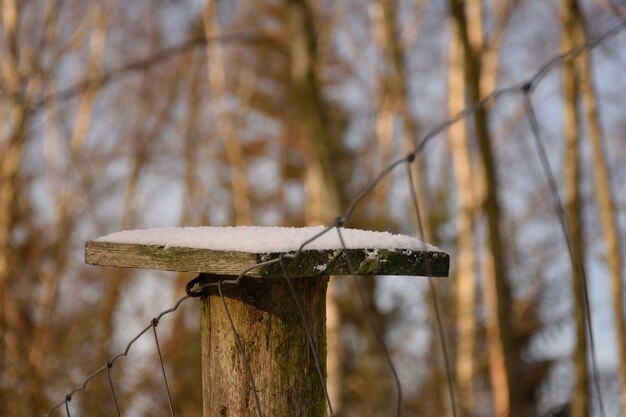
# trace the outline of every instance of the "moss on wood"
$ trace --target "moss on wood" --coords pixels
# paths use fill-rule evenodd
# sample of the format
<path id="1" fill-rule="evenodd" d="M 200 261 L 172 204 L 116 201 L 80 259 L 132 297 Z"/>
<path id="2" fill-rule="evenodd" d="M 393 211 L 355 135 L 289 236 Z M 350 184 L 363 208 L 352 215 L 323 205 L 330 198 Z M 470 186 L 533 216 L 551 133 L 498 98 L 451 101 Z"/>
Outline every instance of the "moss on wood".
<path id="1" fill-rule="evenodd" d="M 231 251 L 221 251 L 202 249 L 88 241 L 85 247 L 85 262 L 92 265 L 156 269 L 187 272 L 198 272 L 227 275 L 237 275 L 251 266 L 266 261 L 279 258 L 280 253 L 266 253 L 262 254 Z M 448 275 L 449 265 L 449 255 L 441 251 L 425 251 L 405 249 L 349 249 L 347 252 L 357 275 L 412 275 L 442 277 Z M 290 276 L 345 275 L 350 273 L 341 250 L 313 250 L 302 252 L 297 258 L 285 260 Z M 274 264 L 251 270 L 248 275 L 260 277 L 283 277 L 280 264 Z"/>

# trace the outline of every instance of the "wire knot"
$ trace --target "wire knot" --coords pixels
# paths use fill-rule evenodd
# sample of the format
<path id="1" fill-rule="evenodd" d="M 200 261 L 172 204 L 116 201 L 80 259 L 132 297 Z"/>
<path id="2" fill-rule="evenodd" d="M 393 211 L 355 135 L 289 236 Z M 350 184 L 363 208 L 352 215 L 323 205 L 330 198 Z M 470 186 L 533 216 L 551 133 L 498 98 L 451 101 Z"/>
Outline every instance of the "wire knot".
<path id="1" fill-rule="evenodd" d="M 531 90 L 533 86 L 533 82 L 532 81 L 528 81 L 521 85 L 521 90 L 524 94 L 528 94 Z"/>
<path id="2" fill-rule="evenodd" d="M 207 295 L 207 287 L 206 283 L 207 282 L 203 283 L 203 278 L 204 280 L 203 274 L 201 274 L 189 281 L 185 286 L 185 290 L 186 294 L 190 297 L 199 297 Z M 198 289 L 194 290 L 192 289 L 198 284 Z"/>
<path id="3" fill-rule="evenodd" d="M 415 152 L 410 152 L 406 157 L 407 162 L 410 163 L 414 162 L 416 156 Z"/>
<path id="4" fill-rule="evenodd" d="M 157 327 L 159 322 L 159 320 L 156 316 L 155 318 L 153 318 L 151 322 L 153 327 Z"/>
<path id="5" fill-rule="evenodd" d="M 344 224 L 346 220 L 345 217 L 341 216 L 340 216 L 336 218 L 334 224 L 335 227 L 342 227 Z"/>
<path id="6" fill-rule="evenodd" d="M 65 399 L 66 402 L 71 402 L 72 398 L 72 395 L 70 394 L 66 394 Z"/>

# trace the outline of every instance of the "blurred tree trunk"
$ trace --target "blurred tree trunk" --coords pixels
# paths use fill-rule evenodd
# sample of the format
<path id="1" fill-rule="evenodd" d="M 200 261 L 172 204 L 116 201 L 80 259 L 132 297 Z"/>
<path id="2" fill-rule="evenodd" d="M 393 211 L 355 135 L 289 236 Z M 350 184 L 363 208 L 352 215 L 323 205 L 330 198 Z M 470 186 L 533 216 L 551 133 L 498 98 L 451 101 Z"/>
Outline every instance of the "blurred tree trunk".
<path id="1" fill-rule="evenodd" d="M 379 73 L 375 84 L 376 94 L 374 108 L 376 120 L 375 125 L 375 136 L 376 148 L 373 153 L 378 157 L 377 164 L 371 164 L 382 169 L 391 160 L 394 150 L 395 113 L 393 92 L 390 86 L 389 73 L 387 67 L 383 65 L 383 69 Z M 388 53 L 388 38 L 385 20 L 386 18 L 381 1 L 368 4 L 368 13 L 370 28 L 370 35 L 372 43 L 382 55 Z M 387 199 L 388 199 L 390 181 L 386 177 L 373 192 L 376 217 L 385 218 L 388 208 Z"/>
<path id="2" fill-rule="evenodd" d="M 24 348 L 19 344 L 22 340 L 21 332 L 26 329 L 24 313 L 21 309 L 13 289 L 14 281 L 21 278 L 15 275 L 17 271 L 11 266 L 15 261 L 15 255 L 11 241 L 12 233 L 14 229 L 15 207 L 20 179 L 19 168 L 23 153 L 24 126 L 26 122 L 26 110 L 17 106 L 10 111 L 8 122 L 13 128 L 9 135 L 2 138 L 3 142 L 1 149 L 2 157 L 0 169 L 0 286 L 1 322 L 0 333 L 2 337 L 2 343 L 0 347 L 0 353 L 2 373 L 2 399 L 7 408 L 5 412 L 9 415 L 18 415 L 17 411 L 22 408 L 22 401 L 26 399 L 19 390 L 19 382 L 24 380 L 24 368 L 19 365 L 25 361 Z"/>
<path id="3" fill-rule="evenodd" d="M 579 77 L 576 84 L 580 89 L 581 98 L 584 102 L 584 109 L 587 128 L 587 136 L 591 145 L 596 197 L 601 222 L 607 261 L 611 278 L 611 283 L 613 299 L 613 315 L 615 319 L 615 331 L 618 356 L 618 374 L 621 384 L 621 391 L 622 414 L 626 415 L 626 323 L 624 317 L 624 309 L 622 298 L 625 291 L 622 275 L 622 264 L 619 231 L 609 170 L 604 151 L 603 136 L 593 78 L 591 54 L 585 49 L 575 61 L 577 73 Z M 569 0 L 568 5 L 568 29 L 575 44 L 570 43 L 570 47 L 581 45 L 590 40 L 586 30 L 584 18 L 578 0 Z"/>
<path id="4" fill-rule="evenodd" d="M 576 343 L 574 351 L 575 382 L 571 408 L 573 417 L 583 417 L 589 414 L 589 398 L 588 389 L 589 379 L 587 365 L 587 347 L 586 326 L 584 310 L 585 301 L 583 284 L 584 276 L 583 246 L 581 226 L 580 175 L 580 157 L 579 153 L 580 121 L 578 110 L 579 88 L 580 78 L 574 61 L 570 60 L 563 64 L 564 120 L 564 135 L 565 145 L 564 168 L 565 197 L 564 206 L 567 224 L 570 230 L 574 255 L 580 262 L 580 267 L 572 264 L 572 281 L 574 292 L 574 314 L 576 333 Z M 561 6 L 562 35 L 561 44 L 561 50 L 566 51 L 572 49 L 577 43 L 574 18 L 575 0 L 564 0 Z"/>
<path id="5" fill-rule="evenodd" d="M 316 27 L 313 12 L 305 0 L 287 0 L 287 19 L 291 65 L 291 91 L 298 106 L 302 123 L 301 132 L 311 149 L 305 156 L 305 186 L 307 197 L 305 222 L 310 225 L 330 222 L 329 215 L 338 215 L 343 212 L 343 193 L 337 163 L 340 157 L 341 147 L 339 140 L 333 138 L 330 130 L 329 111 L 323 97 L 317 73 L 318 57 Z M 327 293 L 327 386 L 336 417 L 341 415 L 344 392 L 343 362 L 344 354 L 341 337 L 341 316 L 336 295 L 334 277 L 331 277 Z"/>
<path id="6" fill-rule="evenodd" d="M 384 22 L 381 32 L 385 34 L 385 46 L 384 51 L 391 66 L 391 74 L 388 80 L 389 96 L 391 107 L 401 122 L 401 144 L 406 153 L 415 151 L 419 142 L 419 127 L 412 113 L 410 101 L 409 82 L 406 71 L 407 62 L 405 49 L 401 39 L 398 21 L 398 5 L 396 0 L 379 0 L 383 18 L 378 20 Z M 410 166 L 421 224 L 418 224 L 416 210 L 410 210 L 417 236 L 425 242 L 436 244 L 435 237 L 433 233 L 431 213 L 429 205 L 432 199 L 428 191 L 422 153 L 419 152 Z M 440 343 L 440 338 L 436 336 L 439 332 L 445 329 L 439 329 L 435 311 L 434 300 L 435 294 L 430 294 L 431 331 L 433 335 L 430 348 L 435 361 L 432 370 L 435 381 L 435 395 L 437 406 L 451 414 L 450 404 L 448 400 L 448 386 L 446 382 L 445 368 L 442 364 L 440 352 L 444 351 Z M 434 289 L 439 287 L 438 281 L 433 281 Z"/>
<path id="7" fill-rule="evenodd" d="M 78 204 L 80 190 L 75 189 L 80 182 L 75 180 L 77 176 L 77 168 L 81 166 L 83 153 L 93 118 L 93 109 L 101 86 L 88 86 L 78 98 L 77 110 L 67 148 L 68 158 L 61 173 L 62 179 L 56 179 L 55 167 L 61 166 L 60 160 L 64 157 L 62 149 L 49 149 L 48 154 L 51 178 L 49 183 L 54 184 L 52 191 L 55 211 L 54 235 L 57 239 L 51 246 L 55 252 L 53 268 L 49 271 L 42 270 L 40 279 L 41 291 L 36 308 L 41 318 L 37 325 L 31 348 L 30 357 L 36 369 L 41 370 L 43 380 L 48 378 L 45 356 L 52 343 L 53 320 L 57 319 L 54 313 L 58 305 L 60 281 L 66 272 L 70 257 L 70 243 L 74 230 L 75 208 Z M 117 7 L 114 1 L 98 8 L 97 12 L 92 14 L 92 31 L 89 43 L 88 69 L 91 76 L 98 77 L 102 72 L 104 49 L 109 29 L 110 17 Z M 47 107 L 54 116 L 48 130 L 60 131 L 60 119 L 58 103 L 51 102 Z M 65 141 L 52 139 L 49 148 L 57 148 Z M 58 133 L 47 132 L 48 135 L 54 136 Z M 59 11 L 54 9 L 49 12 L 53 14 Z M 52 7 L 59 8 L 58 1 Z"/>
<path id="8" fill-rule="evenodd" d="M 226 67 L 225 63 L 224 48 L 221 42 L 212 42 L 208 41 L 207 48 L 208 78 L 213 106 L 215 110 L 215 118 L 218 133 L 224 144 L 224 148 L 228 164 L 231 170 L 231 185 L 233 220 L 235 225 L 253 225 L 252 209 L 250 199 L 250 188 L 247 176 L 247 166 L 242 146 L 238 137 L 233 116 L 226 105 L 228 100 L 227 91 Z M 203 24 L 206 39 L 216 39 L 221 37 L 221 28 L 217 11 L 217 1 L 207 0 L 203 10 Z"/>
<path id="9" fill-rule="evenodd" d="M 492 14 L 495 18 L 494 26 L 488 38 L 484 39 L 482 31 L 474 31 L 474 37 L 477 37 L 471 42 L 477 45 L 482 45 L 481 68 L 482 66 L 481 95 L 483 96 L 495 90 L 497 85 L 500 63 L 501 45 L 507 30 L 509 19 L 514 9 L 519 3 L 517 0 L 501 0 L 492 5 L 493 10 L 487 11 L 487 14 Z M 467 5 L 472 4 L 471 8 L 473 16 L 470 20 L 481 22 L 480 27 L 484 26 L 482 22 L 484 13 L 481 0 L 470 0 Z"/>
<path id="10" fill-rule="evenodd" d="M 373 160 L 372 166 L 382 170 L 391 160 L 394 150 L 394 101 L 389 86 L 388 74 L 384 72 L 377 77 L 376 89 L 375 108 L 376 119 L 375 126 L 375 137 L 376 147 L 373 152 L 378 159 Z M 376 220 L 382 223 L 387 221 L 389 190 L 390 182 L 389 178 L 385 178 L 373 192 L 373 199 Z M 381 36 L 384 32 L 385 26 L 377 3 L 373 3 L 370 7 L 370 23 L 372 27 L 371 34 L 374 43 L 380 51 L 387 51 L 387 46 L 386 36 Z"/>
<path id="11" fill-rule="evenodd" d="M 587 127 L 587 136 L 591 145 L 593 160 L 596 198 L 603 229 L 603 233 L 607 261 L 611 278 L 618 358 L 618 372 L 621 383 L 621 398 L 622 414 L 626 416 L 626 332 L 625 313 L 623 303 L 624 286 L 622 275 L 622 265 L 619 230 L 609 171 L 603 146 L 603 133 L 600 121 L 598 106 L 593 80 L 591 56 L 588 50 L 584 50 L 576 61 L 580 80 L 581 95 L 585 105 L 584 108 Z M 580 6 L 576 0 L 572 9 L 573 29 L 579 34 L 576 38 L 577 45 L 590 41 Z"/>
<path id="12" fill-rule="evenodd" d="M 200 360 L 199 352 L 200 348 L 199 325 L 195 319 L 189 324 L 188 313 L 198 316 L 197 305 L 182 305 L 180 314 L 172 317 L 173 323 L 172 330 L 163 344 L 162 349 L 172 369 L 187 370 L 186 372 L 178 372 L 168 376 L 169 383 L 176 415 L 192 416 L 201 415 L 202 411 L 198 404 L 202 404 L 202 372 L 198 364 Z M 203 141 L 200 141 L 196 132 L 200 111 L 202 107 L 202 85 L 205 81 L 204 68 L 192 55 L 189 64 L 188 109 L 185 122 L 183 138 L 184 143 L 181 158 L 184 165 L 182 182 L 184 186 L 181 205 L 182 209 L 179 223 L 180 227 L 197 226 L 206 226 L 209 222 L 202 203 L 206 193 L 197 174 Z M 183 296 L 185 284 L 194 276 L 188 273 L 179 273 L 175 282 L 175 297 Z M 190 347 L 186 349 L 180 349 L 181 343 Z"/>
<path id="13" fill-rule="evenodd" d="M 344 206 L 344 201 L 341 183 L 337 170 L 337 163 L 341 158 L 342 149 L 340 140 L 332 137 L 330 127 L 329 112 L 322 96 L 322 92 L 319 84 L 316 66 L 319 65 L 317 53 L 315 19 L 309 6 L 305 0 L 288 0 L 288 21 L 290 37 L 291 74 L 293 94 L 299 108 L 304 123 L 302 127 L 311 144 L 314 158 L 319 166 L 319 174 L 323 181 L 325 192 L 325 213 L 340 214 Z"/>
<path id="14" fill-rule="evenodd" d="M 0 84 L 7 93 L 15 96 L 15 100 L 7 100 L 0 108 L 3 123 L 0 132 L 0 295 L 0 366 L 1 372 L 0 399 L 5 408 L 3 412 L 10 416 L 17 416 L 21 411 L 28 414 L 27 410 L 36 412 L 23 384 L 29 380 L 28 356 L 24 344 L 25 332 L 28 332 L 27 316 L 14 289 L 15 282 L 26 278 L 18 275 L 16 254 L 12 240 L 17 218 L 17 211 L 21 182 L 20 167 L 24 153 L 27 124 L 29 119 L 27 98 L 20 95 L 26 94 L 24 81 L 20 73 L 20 59 L 18 47 L 18 27 L 21 19 L 20 2 L 7 0 L 3 4 L 0 16 L 1 20 L 3 42 L 0 42 Z"/>
<path id="15" fill-rule="evenodd" d="M 488 109 L 480 106 L 473 114 L 479 150 L 481 156 L 486 189 L 483 206 L 487 219 L 489 251 L 484 257 L 486 263 L 485 286 L 485 304 L 488 316 L 487 333 L 489 349 L 491 382 L 494 402 L 494 414 L 498 417 L 519 415 L 520 397 L 517 382 L 517 371 L 518 357 L 513 342 L 511 324 L 511 294 L 506 270 L 503 240 L 500 224 L 501 216 L 499 201 L 497 165 L 493 154 L 493 143 L 488 125 Z M 482 15 L 479 2 L 474 1 L 450 0 L 452 16 L 456 24 L 458 36 L 464 50 L 465 78 L 472 102 L 477 102 L 481 97 L 481 82 L 483 73 L 482 62 Z"/>
<path id="16" fill-rule="evenodd" d="M 189 63 L 189 83 L 187 91 L 189 108 L 186 114 L 183 137 L 183 145 L 181 158 L 184 165 L 182 182 L 185 190 L 183 194 L 181 215 L 179 225 L 184 226 L 208 224 L 207 214 L 203 209 L 203 200 L 207 195 L 198 176 L 199 161 L 203 142 L 199 140 L 197 132 L 197 125 L 199 121 L 202 107 L 202 85 L 205 80 L 203 66 L 192 56 Z"/>
<path id="17" fill-rule="evenodd" d="M 473 415 L 474 404 L 473 381 L 475 373 L 476 325 L 476 264 L 474 242 L 474 224 L 475 202 L 471 156 L 469 150 L 466 130 L 467 126 L 465 120 L 461 120 L 449 128 L 448 132 L 450 151 L 453 158 L 457 189 L 457 198 L 459 206 L 457 244 L 458 248 L 455 275 L 455 307 L 457 334 L 456 365 L 455 369 L 460 417 L 467 417 Z M 448 113 L 452 117 L 464 109 L 466 91 L 463 70 L 463 50 L 453 25 L 449 51 L 448 96 Z"/>
<path id="18" fill-rule="evenodd" d="M 385 35 L 386 41 L 386 47 L 384 51 L 392 67 L 392 71 L 388 81 L 390 93 L 391 107 L 402 122 L 402 143 L 406 152 L 412 152 L 417 148 L 419 129 L 417 123 L 412 115 L 406 71 L 406 54 L 400 38 L 400 32 L 398 28 L 397 18 L 398 8 L 395 0 L 379 0 L 383 13 L 384 26 L 382 31 Z M 433 242 L 433 235 L 430 220 L 430 210 L 428 205 L 429 201 L 425 179 L 421 153 L 416 156 L 411 166 L 422 224 L 421 237 L 424 241 Z"/>

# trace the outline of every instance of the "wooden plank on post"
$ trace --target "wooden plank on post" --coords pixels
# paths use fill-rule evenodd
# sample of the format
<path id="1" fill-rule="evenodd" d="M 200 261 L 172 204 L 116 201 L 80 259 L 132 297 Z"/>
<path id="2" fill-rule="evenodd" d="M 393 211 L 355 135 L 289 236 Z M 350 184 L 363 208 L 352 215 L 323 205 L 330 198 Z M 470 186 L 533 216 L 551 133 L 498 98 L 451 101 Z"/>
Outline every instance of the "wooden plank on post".
<path id="1" fill-rule="evenodd" d="M 92 265 L 139 268 L 227 275 L 238 275 L 247 268 L 259 263 L 278 258 L 281 253 L 252 253 L 233 251 L 224 251 L 183 247 L 88 241 L 85 247 L 85 262 Z M 426 251 L 411 249 L 346 249 L 357 274 L 362 275 L 396 275 L 444 277 L 448 275 L 449 263 L 449 255 L 441 251 Z M 348 275 L 349 273 L 341 248 L 331 250 L 304 250 L 298 258 L 287 263 L 290 276 L 343 275 Z M 282 271 L 279 264 L 274 264 L 252 270 L 248 275 L 258 277 L 282 277 Z M 430 259 L 430 272 L 427 264 Z"/>

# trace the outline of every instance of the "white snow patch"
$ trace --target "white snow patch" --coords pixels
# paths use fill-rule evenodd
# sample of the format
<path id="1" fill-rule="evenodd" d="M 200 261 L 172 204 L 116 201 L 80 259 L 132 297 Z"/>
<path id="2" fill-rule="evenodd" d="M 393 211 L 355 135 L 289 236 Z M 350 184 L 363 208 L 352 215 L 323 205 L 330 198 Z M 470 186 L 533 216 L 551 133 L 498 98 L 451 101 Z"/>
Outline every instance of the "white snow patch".
<path id="1" fill-rule="evenodd" d="M 320 272 L 324 272 L 327 268 L 327 264 L 320 264 L 322 265 L 317 265 L 315 268 L 316 270 Z"/>
<path id="2" fill-rule="evenodd" d="M 185 247 L 189 248 L 256 253 L 279 253 L 296 251 L 304 242 L 325 230 L 325 226 L 303 227 L 299 228 L 288 227 L 240 226 L 238 227 L 176 227 L 121 231 L 98 238 L 94 241 L 101 242 L 151 245 L 167 247 Z M 440 251 L 438 248 L 406 235 L 342 228 L 341 233 L 347 249 L 371 249 L 373 254 L 380 249 L 397 250 L 395 249 Z M 332 250 L 343 249 L 336 230 L 330 230 L 305 246 L 304 250 Z"/>

